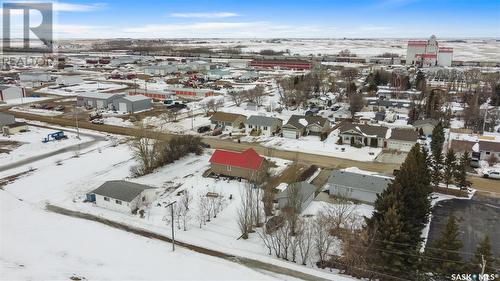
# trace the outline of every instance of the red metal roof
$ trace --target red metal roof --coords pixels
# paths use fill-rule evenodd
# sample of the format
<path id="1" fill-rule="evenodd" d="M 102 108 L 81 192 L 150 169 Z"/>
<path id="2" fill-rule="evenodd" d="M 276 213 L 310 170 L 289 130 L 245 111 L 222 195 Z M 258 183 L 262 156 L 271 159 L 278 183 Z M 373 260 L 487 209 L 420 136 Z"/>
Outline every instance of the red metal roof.
<path id="1" fill-rule="evenodd" d="M 209 162 L 212 163 L 224 165 L 233 166 L 254 170 L 259 169 L 264 159 L 251 148 L 250 148 L 242 152 L 238 152 L 222 150 L 217 149 L 210 158 Z"/>
<path id="2" fill-rule="evenodd" d="M 428 44 L 428 41 L 414 40 L 410 40 L 409 42 L 408 40 L 408 45 L 415 45 L 424 46 Z"/>
<path id="3" fill-rule="evenodd" d="M 441 47 L 440 49 L 439 47 L 439 52 L 453 52 L 453 48 L 445 47 Z"/>

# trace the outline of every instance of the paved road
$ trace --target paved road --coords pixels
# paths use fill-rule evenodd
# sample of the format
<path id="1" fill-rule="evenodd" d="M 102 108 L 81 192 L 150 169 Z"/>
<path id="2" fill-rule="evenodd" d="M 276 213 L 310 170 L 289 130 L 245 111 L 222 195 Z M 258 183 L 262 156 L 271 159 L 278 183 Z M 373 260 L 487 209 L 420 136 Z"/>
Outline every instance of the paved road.
<path id="1" fill-rule="evenodd" d="M 264 270 L 270 272 L 294 277 L 302 280 L 319 281 L 326 281 L 330 279 L 324 279 L 317 276 L 280 266 L 266 263 L 261 261 L 240 256 L 237 256 L 214 250 L 183 242 L 175 241 L 176 245 L 186 248 L 190 250 L 215 257 L 220 258 L 243 265 L 256 270 Z M 173 241 L 169 237 L 140 228 L 135 227 L 89 214 L 78 212 L 48 204 L 46 208 L 48 211 L 63 215 L 92 221 L 104 224 L 108 226 L 129 232 L 149 238 L 171 243 Z"/>
<path id="2" fill-rule="evenodd" d="M 479 242 L 483 239 L 485 235 L 489 235 L 493 254 L 500 258 L 500 199 L 478 193 L 471 200 L 455 199 L 438 202 L 434 208 L 429 233 L 429 242 L 431 243 L 437 239 L 444 228 L 446 224 L 447 220 L 450 215 L 454 215 L 458 222 L 460 231 L 459 236 L 464 245 L 461 251 L 464 260 L 468 260 L 472 257 L 470 253 L 474 253 Z"/>
<path id="3" fill-rule="evenodd" d="M 240 151 L 252 147 L 260 154 L 270 157 L 276 157 L 291 160 L 296 160 L 303 163 L 311 165 L 313 164 L 325 168 L 332 168 L 334 169 L 352 167 L 357 167 L 364 170 L 381 173 L 392 174 L 394 170 L 399 168 L 400 164 L 394 164 L 374 162 L 366 162 L 346 159 L 323 155 L 300 152 L 288 151 L 265 147 L 257 143 L 250 143 L 246 142 L 238 143 L 236 141 L 228 139 L 221 139 L 213 137 L 203 137 L 203 141 L 210 145 L 212 148 L 216 148 Z M 81 128 L 82 128 L 115 134 L 131 136 L 138 135 L 140 133 L 138 129 L 109 125 L 97 125 L 86 121 L 78 123 Z M 40 121 L 61 126 L 71 127 L 75 127 L 75 120 L 58 117 L 51 117 L 43 116 L 22 112 L 8 112 L 19 118 Z M 490 192 L 491 194 L 500 196 L 500 185 L 497 181 L 475 177 L 469 177 L 469 180 L 473 183 L 473 187 L 480 190 Z M 168 140 L 172 138 L 176 134 L 164 133 L 150 132 L 150 137 Z M 6 110 L 1 107 L 0 110 Z"/>
<path id="4" fill-rule="evenodd" d="M 53 151 L 39 155 L 30 157 L 25 159 L 4 165 L 0 166 L 0 172 L 6 171 L 12 169 L 35 162 L 41 160 L 45 159 L 52 156 L 64 153 L 78 151 L 89 147 L 101 141 L 105 140 L 105 137 L 97 136 L 92 134 L 82 133 L 80 131 L 80 135 L 83 136 L 92 138 L 92 140 L 85 142 L 69 146 Z M 55 128 L 46 126 L 41 126 L 30 124 L 30 126 L 35 126 L 57 130 L 61 130 L 59 128 Z M 63 131 L 69 131 L 74 132 L 76 131 L 66 129 Z"/>

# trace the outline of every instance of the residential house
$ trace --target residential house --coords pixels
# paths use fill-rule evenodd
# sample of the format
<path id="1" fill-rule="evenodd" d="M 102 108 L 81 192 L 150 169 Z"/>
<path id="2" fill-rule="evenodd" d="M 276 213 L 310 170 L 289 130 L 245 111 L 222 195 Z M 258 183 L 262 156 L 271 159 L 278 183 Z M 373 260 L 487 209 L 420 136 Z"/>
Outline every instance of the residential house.
<path id="1" fill-rule="evenodd" d="M 211 127 L 212 129 L 219 128 L 223 130 L 227 129 L 228 130 L 236 130 L 244 127 L 244 123 L 246 120 L 246 116 L 239 114 L 230 113 L 222 112 L 215 112 L 210 118 L 211 123 Z"/>
<path id="2" fill-rule="evenodd" d="M 346 123 L 339 128 L 339 136 L 341 143 L 346 144 L 366 146 L 377 147 L 386 147 L 386 140 L 387 136 L 388 128 L 383 126 L 373 126 L 364 124 L 360 124 Z"/>
<path id="3" fill-rule="evenodd" d="M 387 110 L 391 110 L 398 113 L 408 113 L 411 105 L 411 101 L 407 100 L 384 99 L 380 99 L 372 98 L 368 97 L 370 98 L 366 98 L 368 108 L 372 110 L 373 111 Z"/>
<path id="4" fill-rule="evenodd" d="M 282 128 L 283 137 L 290 138 L 295 138 L 297 139 L 304 135 L 315 135 L 319 136 L 323 133 L 327 133 L 330 128 L 330 122 L 328 119 L 318 116 L 292 115 L 286 124 Z"/>
<path id="5" fill-rule="evenodd" d="M 142 206 L 152 203 L 157 197 L 156 188 L 149 186 L 126 181 L 120 180 L 115 180 L 111 181 L 107 181 L 95 190 L 91 191 L 87 197 L 90 201 L 94 201 L 97 206 L 108 209 L 125 213 L 132 213 Z"/>
<path id="6" fill-rule="evenodd" d="M 358 173 L 340 170 L 333 170 L 327 181 L 327 185 L 329 190 L 330 196 L 334 196 L 358 201 L 368 203 L 374 203 L 377 198 L 377 195 L 383 192 L 391 182 L 392 178 L 388 177 Z"/>
<path id="7" fill-rule="evenodd" d="M 413 129 L 407 129 L 395 128 L 391 130 L 391 135 L 387 142 L 387 148 L 405 152 L 409 152 L 413 146 L 417 143 L 418 135 L 417 131 Z"/>
<path id="8" fill-rule="evenodd" d="M 125 95 L 112 100 L 113 107 L 118 111 L 123 112 L 129 113 L 133 113 L 141 111 L 148 110 L 152 108 L 152 102 L 151 98 L 141 95 Z"/>
<path id="9" fill-rule="evenodd" d="M 282 210 L 288 208 L 294 208 L 293 205 L 295 203 L 299 213 L 305 210 L 313 200 L 315 196 L 316 187 L 313 185 L 305 181 L 300 182 L 296 182 L 288 185 L 286 189 L 282 190 L 277 194 L 275 198 L 278 203 L 278 209 Z"/>
<path id="10" fill-rule="evenodd" d="M 471 157 L 473 152 L 474 152 L 474 147 L 478 144 L 476 141 L 462 140 L 452 139 L 449 145 L 449 149 L 451 149 L 457 154 L 457 158 L 461 157 L 465 152 L 469 152 L 469 157 Z"/>
<path id="11" fill-rule="evenodd" d="M 479 140 L 479 145 L 480 159 L 482 160 L 486 160 L 486 161 L 492 157 L 496 157 L 497 161 L 500 159 L 500 142 L 490 141 Z"/>
<path id="12" fill-rule="evenodd" d="M 438 120 L 432 119 L 425 119 L 421 120 L 417 120 L 413 122 L 413 126 L 420 131 L 421 128 L 425 136 L 431 136 L 434 128 L 439 122 Z"/>
<path id="13" fill-rule="evenodd" d="M 247 134 L 258 135 L 272 136 L 279 132 L 283 123 L 281 119 L 277 118 L 257 115 L 251 115 L 245 122 L 245 130 Z"/>
<path id="14" fill-rule="evenodd" d="M 211 164 L 211 169 L 213 173 L 237 178 L 243 178 L 258 183 L 266 176 L 268 164 L 266 159 L 258 154 L 251 148 L 250 148 L 242 152 L 229 151 L 217 149 L 211 157 L 209 161 Z"/>

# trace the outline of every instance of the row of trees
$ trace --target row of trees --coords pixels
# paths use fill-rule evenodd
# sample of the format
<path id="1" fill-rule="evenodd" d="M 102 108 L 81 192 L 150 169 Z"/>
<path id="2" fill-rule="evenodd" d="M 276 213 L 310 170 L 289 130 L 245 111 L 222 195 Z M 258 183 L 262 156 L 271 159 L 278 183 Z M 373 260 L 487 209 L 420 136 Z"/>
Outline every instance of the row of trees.
<path id="1" fill-rule="evenodd" d="M 251 89 L 240 91 L 233 91 L 229 93 L 230 99 L 234 102 L 236 106 L 240 106 L 241 104 L 242 103 L 246 101 L 255 103 L 259 106 L 261 106 L 263 102 L 264 97 L 266 96 L 265 93 L 265 87 L 262 85 L 257 85 L 256 87 Z"/>
<path id="2" fill-rule="evenodd" d="M 470 186 L 471 184 L 467 179 L 467 170 L 470 164 L 470 157 L 468 152 L 464 152 L 458 160 L 453 149 L 449 149 L 443 157 L 443 147 L 445 139 L 444 133 L 444 129 L 440 121 L 433 130 L 431 145 L 430 143 L 432 155 L 427 161 L 432 168 L 431 175 L 431 182 L 436 189 L 442 181 L 447 187 L 451 184 L 455 184 L 462 189 Z"/>
<path id="3" fill-rule="evenodd" d="M 156 132 L 149 131 L 143 123 L 140 123 L 138 127 L 137 134 L 130 140 L 130 147 L 137 164 L 131 167 L 131 172 L 133 176 L 142 176 L 150 173 L 160 167 L 173 162 L 181 158 L 190 153 L 194 153 L 197 155 L 201 155 L 203 148 L 201 145 L 201 138 L 197 136 L 187 135 L 182 135 L 174 136 L 167 141 Z"/>

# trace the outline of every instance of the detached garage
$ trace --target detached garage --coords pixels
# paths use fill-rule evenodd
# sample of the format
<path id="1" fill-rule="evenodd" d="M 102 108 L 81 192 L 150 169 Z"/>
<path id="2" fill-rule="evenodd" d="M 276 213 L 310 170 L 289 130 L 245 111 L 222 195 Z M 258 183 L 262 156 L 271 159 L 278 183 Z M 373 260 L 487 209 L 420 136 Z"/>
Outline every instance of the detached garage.
<path id="1" fill-rule="evenodd" d="M 6 101 L 14 99 L 19 99 L 27 96 L 24 88 L 15 86 L 0 85 L 0 101 Z"/>
<path id="2" fill-rule="evenodd" d="M 148 110 L 152 108 L 152 103 L 151 98 L 141 95 L 128 95 L 126 96 L 122 96 L 113 100 L 113 105 L 116 110 L 122 112 L 133 113 L 141 111 Z"/>

